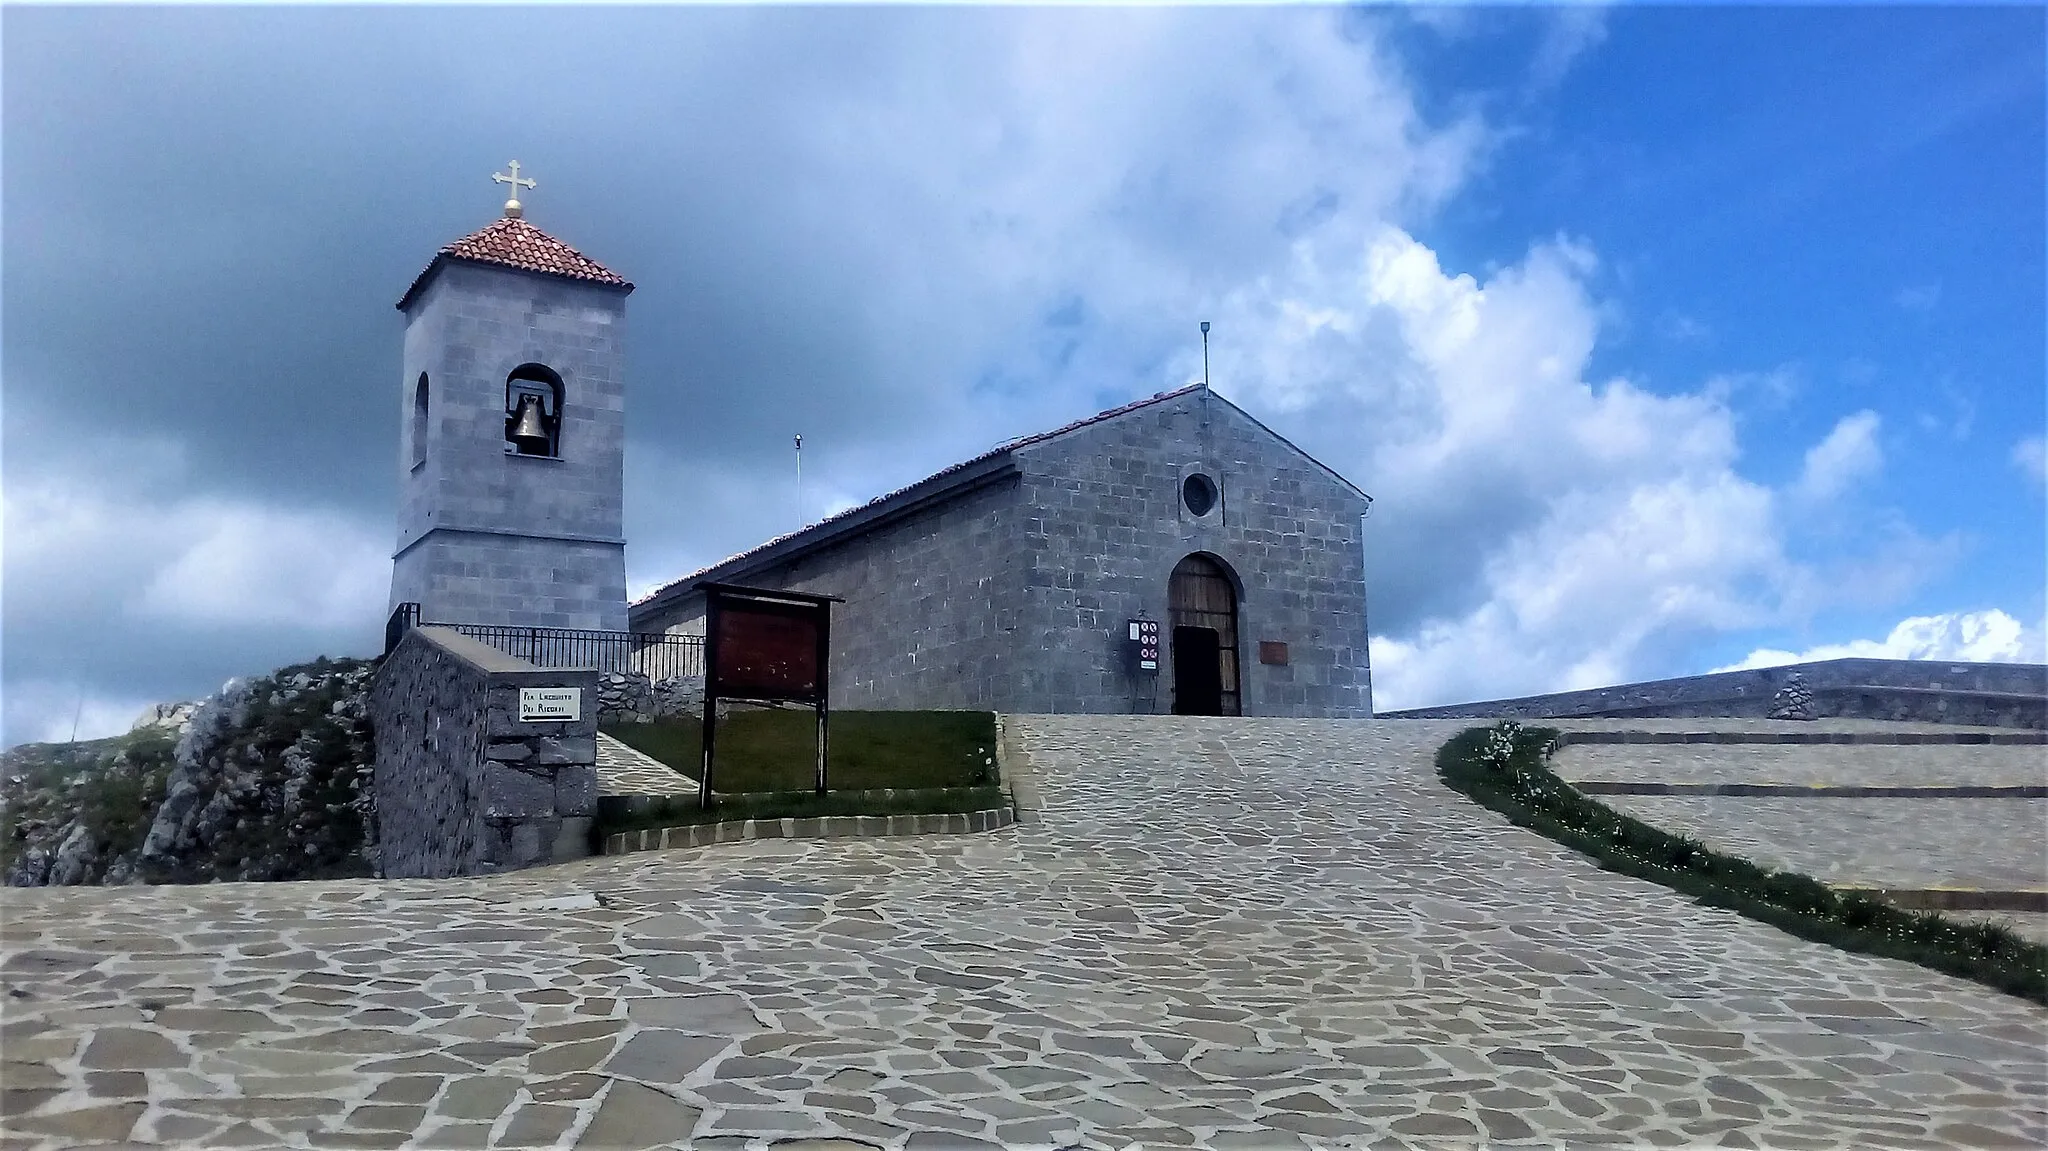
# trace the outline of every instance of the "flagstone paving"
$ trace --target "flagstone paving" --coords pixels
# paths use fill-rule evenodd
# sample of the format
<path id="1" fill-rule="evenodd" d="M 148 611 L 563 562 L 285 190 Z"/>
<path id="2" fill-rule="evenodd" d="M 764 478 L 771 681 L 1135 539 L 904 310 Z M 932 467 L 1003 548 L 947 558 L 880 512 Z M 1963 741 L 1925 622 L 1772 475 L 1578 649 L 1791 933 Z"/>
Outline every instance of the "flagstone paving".
<path id="1" fill-rule="evenodd" d="M 2048 1010 L 1914 966 L 1837 952 L 1613 874 L 1466 802 L 1434 781 L 1431 755 L 1464 721 L 1341 722 L 1029 716 L 1009 721 L 1030 759 L 1040 819 L 985 835 L 744 843 L 596 860 L 487 879 L 5 891 L 0 924 L 0 1147 L 59 1147 L 98 1141 L 215 1146 L 938 1147 L 962 1146 L 1637 1145 L 1797 1148 L 2023 1146 L 2048 1142 Z"/>
<path id="2" fill-rule="evenodd" d="M 682 797 L 694 797 L 699 793 L 696 781 L 601 731 L 596 738 L 596 763 L 599 791 L 601 795 L 636 795 Z"/>

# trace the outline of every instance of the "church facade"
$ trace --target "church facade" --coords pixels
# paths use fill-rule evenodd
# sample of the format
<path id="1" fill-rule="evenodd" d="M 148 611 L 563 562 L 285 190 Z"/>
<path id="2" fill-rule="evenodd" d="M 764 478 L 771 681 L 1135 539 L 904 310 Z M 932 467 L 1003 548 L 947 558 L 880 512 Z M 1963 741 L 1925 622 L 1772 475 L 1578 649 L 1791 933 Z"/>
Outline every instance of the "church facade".
<path id="1" fill-rule="evenodd" d="M 1157 713 L 1362 718 L 1372 714 L 1361 525 L 1371 497 L 1203 384 L 1158 395 L 1000 448 L 665 586 L 630 606 L 630 627 L 637 632 L 702 633 L 705 581 L 838 596 L 832 623 L 832 705 L 847 708 L 967 708 L 1019 713 Z M 1152 668 L 1137 634 L 1158 636 Z"/>

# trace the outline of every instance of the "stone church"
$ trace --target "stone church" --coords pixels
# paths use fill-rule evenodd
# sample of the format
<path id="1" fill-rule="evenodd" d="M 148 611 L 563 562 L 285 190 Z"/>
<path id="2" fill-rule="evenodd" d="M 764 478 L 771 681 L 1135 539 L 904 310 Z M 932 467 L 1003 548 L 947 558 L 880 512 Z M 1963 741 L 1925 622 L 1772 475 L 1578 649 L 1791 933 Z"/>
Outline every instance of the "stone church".
<path id="1" fill-rule="evenodd" d="M 831 704 L 851 709 L 971 708 L 1003 711 L 1370 717 L 1371 701 L 1361 528 L 1371 497 L 1203 384 L 1168 392 L 998 447 L 899 490 L 685 577 L 627 605 L 622 527 L 624 434 L 623 319 L 630 282 L 523 219 L 516 165 L 504 217 L 441 250 L 397 304 L 406 319 L 401 415 L 400 510 L 390 605 L 417 603 L 426 621 L 507 627 L 702 634 L 705 581 L 833 595 Z"/>
<path id="2" fill-rule="evenodd" d="M 976 708 L 1018 713 L 1124 712 L 1364 718 L 1371 715 L 1361 524 L 1371 498 L 1208 387 L 1195 384 L 1012 442 L 868 503 L 676 581 L 631 606 L 634 631 L 702 630 L 701 580 L 833 595 L 833 704 L 853 708 Z M 1157 668 L 1144 668 L 1130 630 L 1145 619 L 1158 626 Z"/>

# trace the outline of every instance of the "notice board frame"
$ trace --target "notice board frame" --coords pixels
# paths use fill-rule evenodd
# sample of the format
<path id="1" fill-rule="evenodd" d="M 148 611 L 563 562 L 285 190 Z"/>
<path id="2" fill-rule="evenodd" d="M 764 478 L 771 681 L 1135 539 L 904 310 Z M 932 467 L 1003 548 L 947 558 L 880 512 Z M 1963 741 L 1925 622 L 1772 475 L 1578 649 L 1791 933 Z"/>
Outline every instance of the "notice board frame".
<path id="1" fill-rule="evenodd" d="M 826 795 L 829 739 L 829 705 L 830 604 L 846 602 L 840 597 L 750 587 L 703 580 L 692 587 L 703 592 L 706 600 L 705 681 L 700 789 L 700 811 L 713 807 L 713 763 L 717 705 L 720 700 L 779 703 L 811 703 L 817 715 L 816 795 Z M 815 640 L 813 675 L 808 686 L 774 684 L 763 679 L 728 674 L 721 658 L 723 642 L 738 638 L 726 636 L 728 617 L 797 621 L 812 628 Z"/>

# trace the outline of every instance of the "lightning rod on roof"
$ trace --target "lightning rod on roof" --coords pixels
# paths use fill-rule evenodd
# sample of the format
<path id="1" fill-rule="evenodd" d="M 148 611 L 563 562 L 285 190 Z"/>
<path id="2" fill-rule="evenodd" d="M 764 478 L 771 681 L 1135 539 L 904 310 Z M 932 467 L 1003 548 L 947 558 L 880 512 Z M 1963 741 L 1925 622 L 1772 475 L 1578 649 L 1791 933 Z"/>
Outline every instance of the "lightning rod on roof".
<path id="1" fill-rule="evenodd" d="M 799 529 L 803 526 L 806 521 L 803 508 L 803 491 L 801 465 L 801 454 L 802 438 L 801 433 L 794 435 L 796 468 L 797 498 L 798 507 Z"/>
<path id="2" fill-rule="evenodd" d="M 1200 326 L 1203 345 L 1203 361 L 1204 367 L 1203 386 L 1206 391 L 1209 387 L 1208 336 L 1211 326 L 1209 321 L 1201 321 Z"/>

